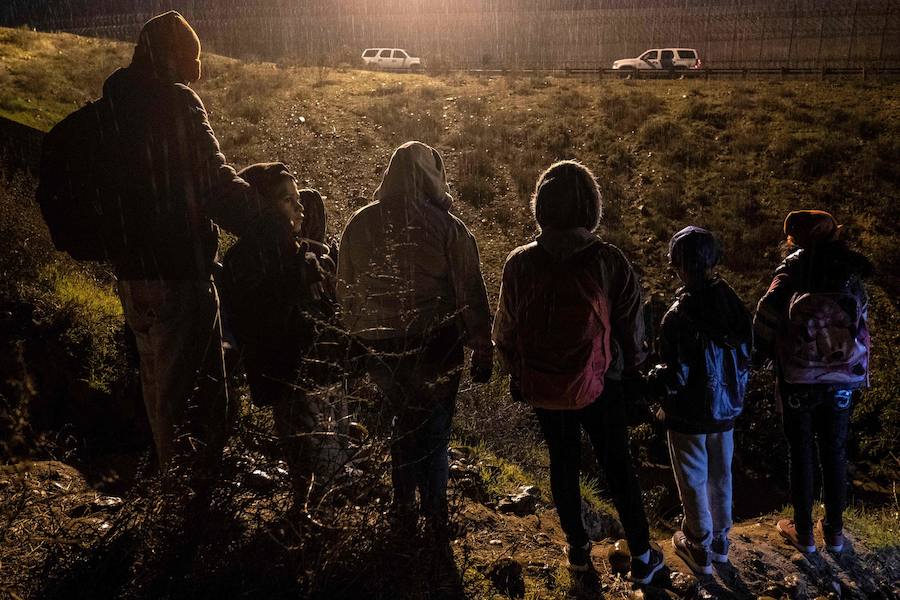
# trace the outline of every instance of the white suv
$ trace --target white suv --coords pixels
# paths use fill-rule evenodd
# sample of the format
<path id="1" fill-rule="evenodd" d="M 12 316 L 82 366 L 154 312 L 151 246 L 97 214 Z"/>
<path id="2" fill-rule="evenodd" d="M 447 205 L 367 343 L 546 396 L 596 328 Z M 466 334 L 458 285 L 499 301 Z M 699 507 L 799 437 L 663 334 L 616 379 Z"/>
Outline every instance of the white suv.
<path id="1" fill-rule="evenodd" d="M 685 48 L 663 48 L 661 49 L 649 49 L 636 58 L 621 59 L 614 62 L 611 68 L 621 70 L 673 69 L 677 70 L 686 69 L 698 69 L 702 67 L 702 63 L 696 50 Z"/>
<path id="2" fill-rule="evenodd" d="M 421 58 L 410 56 L 404 49 L 396 48 L 368 48 L 362 53 L 361 57 L 365 65 L 379 68 L 390 69 L 395 69 L 418 70 L 421 68 Z"/>

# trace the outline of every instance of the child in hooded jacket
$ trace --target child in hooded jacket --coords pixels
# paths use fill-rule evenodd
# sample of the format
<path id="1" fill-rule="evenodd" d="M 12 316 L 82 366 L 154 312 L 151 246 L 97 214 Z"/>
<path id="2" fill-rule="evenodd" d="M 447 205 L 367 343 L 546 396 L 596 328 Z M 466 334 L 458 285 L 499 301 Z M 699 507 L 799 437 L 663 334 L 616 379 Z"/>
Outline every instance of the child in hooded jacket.
<path id="1" fill-rule="evenodd" d="M 651 543 L 640 489 L 629 448 L 626 411 L 632 398 L 626 386 L 635 379 L 646 357 L 645 332 L 639 280 L 631 264 L 620 250 L 595 235 L 602 213 L 602 199 L 595 176 L 582 164 L 572 160 L 556 162 L 540 175 L 532 199 L 532 211 L 541 233 L 535 240 L 512 251 L 504 264 L 498 308 L 493 327 L 493 339 L 510 375 L 510 394 L 532 406 L 549 451 L 551 493 L 568 543 L 567 555 L 569 569 L 580 572 L 592 570 L 591 542 L 582 519 L 582 499 L 579 487 L 582 430 L 587 435 L 604 470 L 609 490 L 625 532 L 631 556 L 631 580 L 643 584 L 649 583 L 663 566 L 661 550 Z"/>
<path id="2" fill-rule="evenodd" d="M 732 524 L 732 482 L 733 430 L 735 418 L 741 413 L 749 373 L 752 336 L 751 317 L 741 300 L 725 280 L 715 274 L 714 269 L 720 258 L 720 248 L 712 232 L 690 225 L 671 238 L 669 254 L 671 263 L 684 285 L 662 320 L 659 347 L 662 363 L 651 372 L 650 380 L 663 396 L 662 416 L 666 427 L 670 456 L 683 508 L 682 528 L 671 538 L 675 551 L 696 574 L 712 574 L 711 561 L 726 562 L 729 548 L 728 532 Z"/>

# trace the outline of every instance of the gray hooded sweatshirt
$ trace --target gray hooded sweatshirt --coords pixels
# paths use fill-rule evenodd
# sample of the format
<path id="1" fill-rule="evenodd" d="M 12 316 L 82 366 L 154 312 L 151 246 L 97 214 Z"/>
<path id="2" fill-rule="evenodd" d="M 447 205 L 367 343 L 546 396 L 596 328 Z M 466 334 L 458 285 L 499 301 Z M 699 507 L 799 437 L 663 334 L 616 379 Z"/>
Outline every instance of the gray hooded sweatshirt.
<path id="1" fill-rule="evenodd" d="M 455 325 L 464 332 L 466 345 L 475 350 L 490 350 L 491 316 L 475 238 L 464 224 L 448 210 L 452 201 L 440 153 L 421 142 L 406 142 L 395 151 L 374 196 L 375 201 L 356 212 L 345 227 L 340 244 L 337 293 L 346 326 L 353 335 L 370 340 L 417 336 L 443 325 Z"/>

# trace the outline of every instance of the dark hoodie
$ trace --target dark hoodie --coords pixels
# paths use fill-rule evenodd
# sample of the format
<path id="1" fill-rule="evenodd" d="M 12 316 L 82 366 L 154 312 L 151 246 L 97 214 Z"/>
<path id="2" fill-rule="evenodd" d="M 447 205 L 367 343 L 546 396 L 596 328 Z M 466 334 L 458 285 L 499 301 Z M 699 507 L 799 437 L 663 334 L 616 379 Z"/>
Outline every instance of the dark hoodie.
<path id="1" fill-rule="evenodd" d="M 259 203 L 249 187 L 226 162 L 199 97 L 186 84 L 163 82 L 150 67 L 138 61 L 112 73 L 104 84 L 103 99 L 111 103 L 117 134 L 115 141 L 116 153 L 111 169 L 116 169 L 123 203 L 122 209 L 134 221 L 142 224 L 139 236 L 128 241 L 126 253 L 113 262 L 119 279 L 153 279 L 174 280 L 205 279 L 210 276 L 217 247 L 216 223 L 239 235 L 259 212 Z"/>
<path id="2" fill-rule="evenodd" d="M 686 434 L 714 433 L 730 430 L 735 419 L 741 412 L 749 374 L 752 333 L 751 316 L 735 292 L 722 278 L 714 277 L 695 289 L 681 288 L 677 293 L 677 298 L 662 319 L 659 344 L 661 360 L 665 366 L 663 380 L 671 392 L 663 402 L 667 428 Z"/>
<path id="3" fill-rule="evenodd" d="M 535 241 L 512 250 L 504 265 L 499 303 L 493 326 L 493 338 L 507 368 L 515 377 L 520 363 L 518 336 L 520 316 L 547 274 L 540 266 L 544 263 L 538 253 L 549 253 L 554 260 L 567 261 L 584 252 L 592 252 L 596 255 L 589 262 L 592 273 L 601 288 L 606 291 L 610 309 L 612 360 L 606 375 L 611 379 L 621 379 L 624 371 L 634 371 L 646 358 L 645 331 L 641 299 L 641 287 L 637 276 L 623 253 L 613 245 L 603 242 L 594 234 L 583 228 L 565 230 L 544 230 Z M 567 357 L 551 356 L 548 344 L 547 363 L 561 364 Z"/>

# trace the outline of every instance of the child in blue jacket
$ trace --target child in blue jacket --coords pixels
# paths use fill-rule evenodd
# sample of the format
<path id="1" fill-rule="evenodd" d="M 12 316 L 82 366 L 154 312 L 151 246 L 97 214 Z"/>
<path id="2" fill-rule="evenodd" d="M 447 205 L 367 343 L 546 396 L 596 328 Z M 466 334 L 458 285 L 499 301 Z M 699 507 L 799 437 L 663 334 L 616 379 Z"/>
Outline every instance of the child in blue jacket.
<path id="1" fill-rule="evenodd" d="M 711 561 L 726 562 L 729 548 L 728 532 L 732 524 L 732 483 L 731 470 L 734 420 L 741 412 L 748 379 L 752 338 L 752 318 L 733 288 L 713 272 L 722 253 L 712 232 L 690 225 L 677 233 L 671 239 L 669 255 L 673 267 L 684 284 L 662 320 L 659 348 L 662 363 L 652 371 L 651 380 L 663 398 L 662 414 L 667 429 L 670 455 L 684 514 L 681 530 L 675 533 L 672 542 L 676 552 L 696 574 L 712 574 Z"/>

